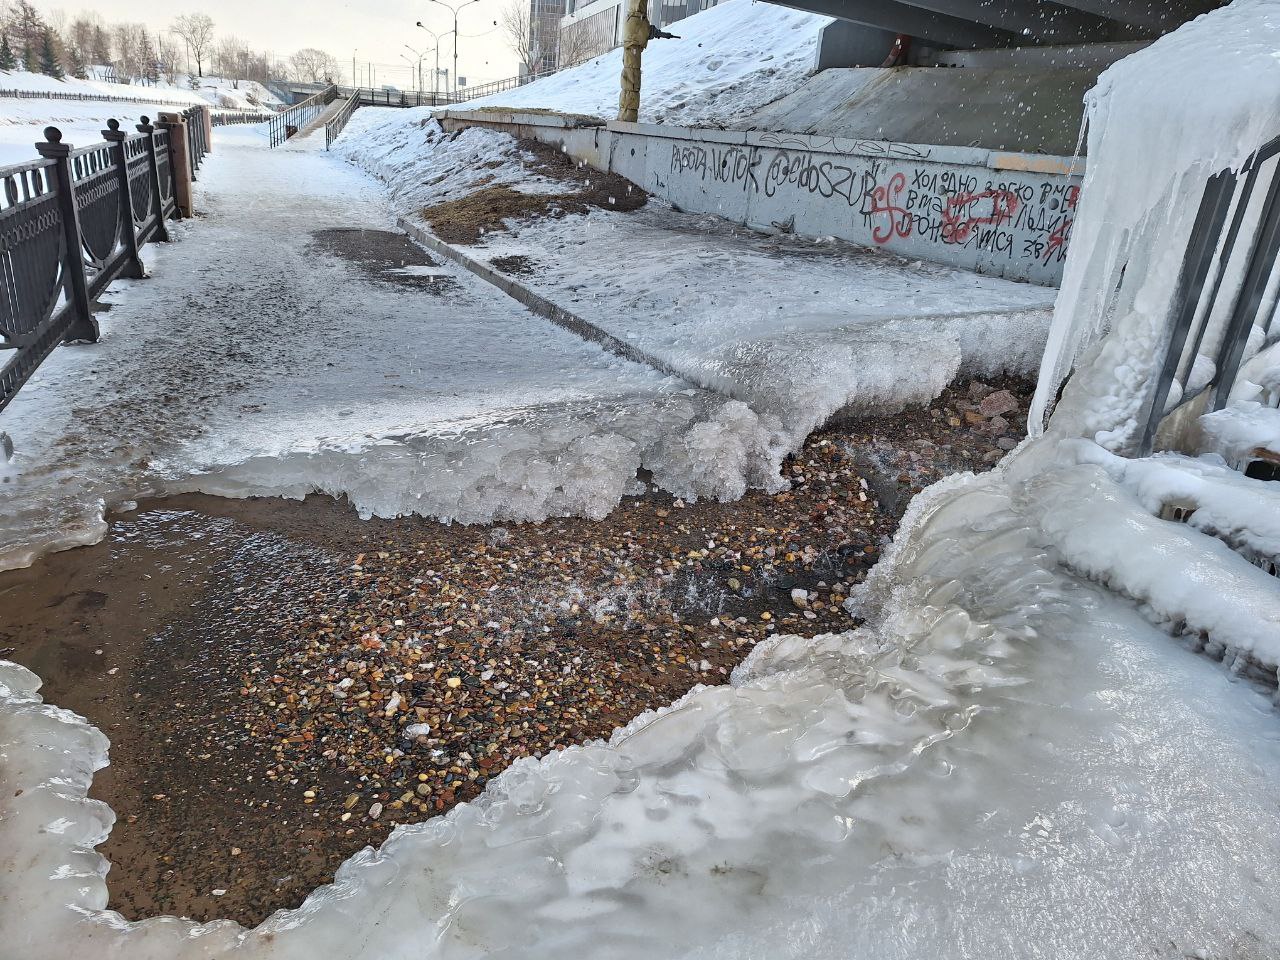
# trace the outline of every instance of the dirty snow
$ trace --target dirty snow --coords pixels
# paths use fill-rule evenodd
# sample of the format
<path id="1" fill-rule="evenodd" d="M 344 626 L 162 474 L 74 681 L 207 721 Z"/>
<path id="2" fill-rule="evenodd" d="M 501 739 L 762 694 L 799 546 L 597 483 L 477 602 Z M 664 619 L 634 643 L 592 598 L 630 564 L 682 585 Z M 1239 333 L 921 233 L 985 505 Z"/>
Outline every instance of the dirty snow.
<path id="1" fill-rule="evenodd" d="M 714 7 L 676 23 L 668 30 L 679 35 L 679 40 L 651 40 L 644 53 L 640 120 L 694 126 L 731 126 L 746 119 L 760 107 L 795 90 L 813 70 L 819 33 L 831 18 L 751 0 L 725 0 Z M 466 102 L 467 109 L 491 107 L 547 109 L 611 119 L 617 116 L 622 52 L 619 47 L 588 62 L 515 89 Z"/>

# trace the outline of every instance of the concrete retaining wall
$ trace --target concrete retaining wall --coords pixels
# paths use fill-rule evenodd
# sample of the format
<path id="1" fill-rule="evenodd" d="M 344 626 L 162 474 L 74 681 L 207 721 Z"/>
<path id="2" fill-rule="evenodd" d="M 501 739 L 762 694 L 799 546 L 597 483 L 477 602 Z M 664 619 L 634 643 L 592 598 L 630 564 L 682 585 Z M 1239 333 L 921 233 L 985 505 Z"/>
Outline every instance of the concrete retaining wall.
<path id="1" fill-rule="evenodd" d="M 785 230 L 812 237 L 832 236 L 910 256 L 994 275 L 1052 285 L 1059 283 L 1080 184 L 1070 158 L 999 152 L 989 150 L 750 131 L 728 131 L 647 124 L 603 123 L 588 118 L 491 110 L 474 112 L 446 111 L 437 114 L 448 130 L 476 124 L 554 144 L 577 160 L 618 173 L 685 211 L 715 214 L 760 230 Z"/>

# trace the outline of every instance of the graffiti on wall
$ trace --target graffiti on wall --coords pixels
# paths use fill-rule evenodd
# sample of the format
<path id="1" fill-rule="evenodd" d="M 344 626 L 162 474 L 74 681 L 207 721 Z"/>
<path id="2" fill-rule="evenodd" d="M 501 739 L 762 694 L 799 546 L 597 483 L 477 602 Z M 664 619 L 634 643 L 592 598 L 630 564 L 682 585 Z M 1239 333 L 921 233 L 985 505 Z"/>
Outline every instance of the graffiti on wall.
<path id="1" fill-rule="evenodd" d="M 669 172 L 672 178 L 693 179 L 770 198 L 804 193 L 848 208 L 852 226 L 878 246 L 903 241 L 979 250 L 993 259 L 1028 260 L 1047 266 L 1063 262 L 1078 201 L 1079 183 L 1068 178 L 1010 173 L 1007 177 L 987 176 L 991 171 L 900 157 L 853 157 L 793 149 L 744 145 L 707 146 L 685 142 L 673 144 Z"/>

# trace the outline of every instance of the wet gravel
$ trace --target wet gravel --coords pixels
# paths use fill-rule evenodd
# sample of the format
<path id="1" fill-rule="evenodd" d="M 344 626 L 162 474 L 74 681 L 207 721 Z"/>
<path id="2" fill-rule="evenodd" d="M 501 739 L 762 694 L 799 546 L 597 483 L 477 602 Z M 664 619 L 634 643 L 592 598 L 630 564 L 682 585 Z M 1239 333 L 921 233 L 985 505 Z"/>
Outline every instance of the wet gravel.
<path id="1" fill-rule="evenodd" d="M 511 761 L 600 737 L 647 709 L 666 704 L 699 683 L 722 683 L 757 642 L 776 631 L 810 635 L 853 626 L 841 603 L 878 557 L 911 493 L 948 472 L 985 468 L 1017 440 L 1028 388 L 1017 383 L 959 388 L 925 410 L 820 431 L 785 468 L 793 488 L 773 496 L 754 493 L 734 503 L 685 503 L 657 493 L 628 500 L 602 522 L 570 518 L 511 526 L 449 527 L 419 519 L 361 522 L 334 500 L 229 502 L 197 497 L 168 501 L 116 519 L 110 543 L 49 558 L 32 569 L 0 575 L 0 596 L 30 596 L 32 602 L 0 612 L 0 644 L 44 675 L 48 699 L 86 714 L 112 737 L 111 767 L 95 780 L 94 795 L 110 803 L 121 819 L 101 850 L 111 861 L 111 906 L 133 919 L 162 912 L 255 924 L 279 907 L 294 906 L 356 849 L 381 842 L 395 824 L 422 820 L 478 795 Z"/>

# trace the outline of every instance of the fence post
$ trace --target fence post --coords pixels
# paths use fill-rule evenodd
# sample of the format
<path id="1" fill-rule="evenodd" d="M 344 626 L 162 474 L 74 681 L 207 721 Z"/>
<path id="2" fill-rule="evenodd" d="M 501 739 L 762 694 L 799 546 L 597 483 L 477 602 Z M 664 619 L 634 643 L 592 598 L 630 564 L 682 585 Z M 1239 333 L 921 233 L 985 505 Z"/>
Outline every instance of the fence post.
<path id="1" fill-rule="evenodd" d="M 193 180 L 190 147 L 187 130 L 187 126 L 180 113 L 164 113 L 159 115 L 160 124 L 166 128 L 169 134 L 170 166 L 173 184 L 173 198 L 180 217 L 193 217 L 191 184 Z"/>
<path id="2" fill-rule="evenodd" d="M 143 116 L 140 123 L 136 125 L 137 129 L 146 136 L 146 147 L 148 162 L 149 177 L 156 208 L 157 227 L 154 239 L 163 242 L 168 242 L 170 238 L 167 230 L 163 196 L 159 174 L 159 170 L 154 133 L 155 128 L 150 122 L 148 117 Z"/>
<path id="3" fill-rule="evenodd" d="M 73 315 L 64 337 L 64 342 L 81 341 L 94 342 L 98 340 L 99 330 L 90 305 L 76 198 L 74 177 L 69 158 L 72 148 L 71 144 L 63 144 L 61 131 L 51 126 L 44 129 L 46 141 L 34 144 L 41 157 L 54 160 L 53 173 L 64 234 L 68 302 Z"/>
<path id="4" fill-rule="evenodd" d="M 119 121 L 113 118 L 108 120 L 108 130 L 101 131 L 104 138 L 110 145 L 110 151 L 117 170 L 117 176 L 121 198 L 120 208 L 123 219 L 123 240 L 129 255 L 120 272 L 120 276 L 129 279 L 140 279 L 146 275 L 140 256 L 129 176 L 124 144 L 127 134 L 119 129 Z"/>
<path id="5" fill-rule="evenodd" d="M 211 108 L 203 106 L 199 108 L 201 114 L 203 137 L 203 148 L 205 153 L 211 153 L 213 140 L 212 131 L 212 112 Z"/>

